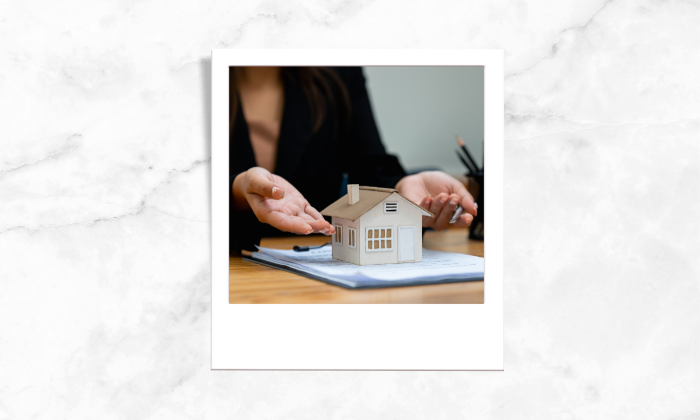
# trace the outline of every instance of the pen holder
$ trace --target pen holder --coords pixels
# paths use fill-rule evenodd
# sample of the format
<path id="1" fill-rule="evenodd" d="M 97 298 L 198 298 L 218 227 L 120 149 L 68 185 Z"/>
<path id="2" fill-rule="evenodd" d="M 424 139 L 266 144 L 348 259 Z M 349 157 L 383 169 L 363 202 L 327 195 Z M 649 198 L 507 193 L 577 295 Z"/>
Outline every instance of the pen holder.
<path id="1" fill-rule="evenodd" d="M 483 172 L 481 172 L 475 176 L 471 176 L 467 175 L 468 179 L 468 187 L 478 206 L 477 211 L 477 215 L 471 223 L 469 231 L 469 239 L 479 240 L 484 241 L 484 203 Z"/>

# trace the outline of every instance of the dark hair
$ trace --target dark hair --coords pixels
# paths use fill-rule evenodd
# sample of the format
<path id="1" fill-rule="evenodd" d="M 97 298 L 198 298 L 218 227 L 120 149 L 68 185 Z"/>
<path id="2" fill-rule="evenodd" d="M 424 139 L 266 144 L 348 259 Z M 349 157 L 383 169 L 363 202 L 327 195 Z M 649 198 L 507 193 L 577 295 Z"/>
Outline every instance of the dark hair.
<path id="1" fill-rule="evenodd" d="M 349 121 L 351 109 L 348 92 L 339 76 L 331 69 L 324 67 L 281 67 L 280 75 L 283 80 L 288 80 L 298 83 L 303 91 L 309 104 L 311 115 L 311 134 L 316 133 L 320 128 L 326 116 L 326 98 L 328 98 L 335 118 L 334 123 L 336 130 L 338 125 L 338 119 L 342 117 Z M 230 88 L 229 103 L 229 123 L 230 133 L 232 133 L 239 105 L 238 96 L 236 67 L 229 67 L 229 84 Z M 345 113 L 340 113 L 338 101 L 334 96 L 332 84 L 336 84 Z"/>

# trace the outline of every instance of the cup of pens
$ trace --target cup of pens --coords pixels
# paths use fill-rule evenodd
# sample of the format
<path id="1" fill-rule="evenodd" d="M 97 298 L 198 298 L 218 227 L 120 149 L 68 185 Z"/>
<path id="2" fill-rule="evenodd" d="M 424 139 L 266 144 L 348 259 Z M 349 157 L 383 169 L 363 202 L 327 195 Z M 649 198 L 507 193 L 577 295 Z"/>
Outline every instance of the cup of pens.
<path id="1" fill-rule="evenodd" d="M 475 199 L 477 206 L 477 214 L 471 224 L 469 232 L 469 238 L 483 241 L 484 237 L 484 183 L 484 167 L 480 169 L 474 160 L 471 154 L 468 150 L 463 140 L 459 136 L 455 136 L 460 147 L 456 152 L 460 160 L 466 169 L 467 183 L 467 187 L 470 193 Z"/>

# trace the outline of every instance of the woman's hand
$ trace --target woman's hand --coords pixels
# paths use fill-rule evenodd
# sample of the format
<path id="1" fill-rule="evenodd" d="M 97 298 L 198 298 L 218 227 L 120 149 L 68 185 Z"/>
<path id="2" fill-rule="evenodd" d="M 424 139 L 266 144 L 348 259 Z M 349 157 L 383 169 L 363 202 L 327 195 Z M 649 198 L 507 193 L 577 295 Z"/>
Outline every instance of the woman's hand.
<path id="1" fill-rule="evenodd" d="M 317 232 L 329 235 L 335 232 L 334 227 L 327 222 L 317 210 L 313 208 L 303 196 L 291 184 L 281 177 L 271 174 L 268 170 L 258 167 L 254 167 L 238 175 L 233 182 L 233 211 L 244 211 L 252 209 L 259 221 L 266 223 L 281 230 L 298 234 L 308 234 Z"/>
<path id="2" fill-rule="evenodd" d="M 431 172 L 423 172 L 402 178 L 397 184 L 395 188 L 404 196 L 434 214 L 435 218 L 423 215 L 423 227 L 430 227 L 436 230 L 441 231 L 448 227 L 465 227 L 470 225 L 477 212 L 476 203 L 463 184 L 454 178 L 442 172 L 433 171 Z M 459 203 L 465 211 L 454 224 L 449 224 Z"/>

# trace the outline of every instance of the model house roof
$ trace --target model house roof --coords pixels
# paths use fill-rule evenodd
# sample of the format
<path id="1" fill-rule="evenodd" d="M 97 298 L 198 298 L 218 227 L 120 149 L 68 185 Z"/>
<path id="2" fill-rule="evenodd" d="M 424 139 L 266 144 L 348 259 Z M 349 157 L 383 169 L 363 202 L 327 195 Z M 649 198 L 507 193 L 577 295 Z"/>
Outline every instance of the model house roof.
<path id="1" fill-rule="evenodd" d="M 401 195 L 397 190 L 389 188 L 384 188 L 361 186 L 359 188 L 359 199 L 356 203 L 351 205 L 346 195 L 340 198 L 335 202 L 330 205 L 321 212 L 321 215 L 341 218 L 354 221 L 391 195 L 395 193 L 409 204 L 414 206 L 421 211 L 423 215 L 433 217 L 434 215 Z"/>

